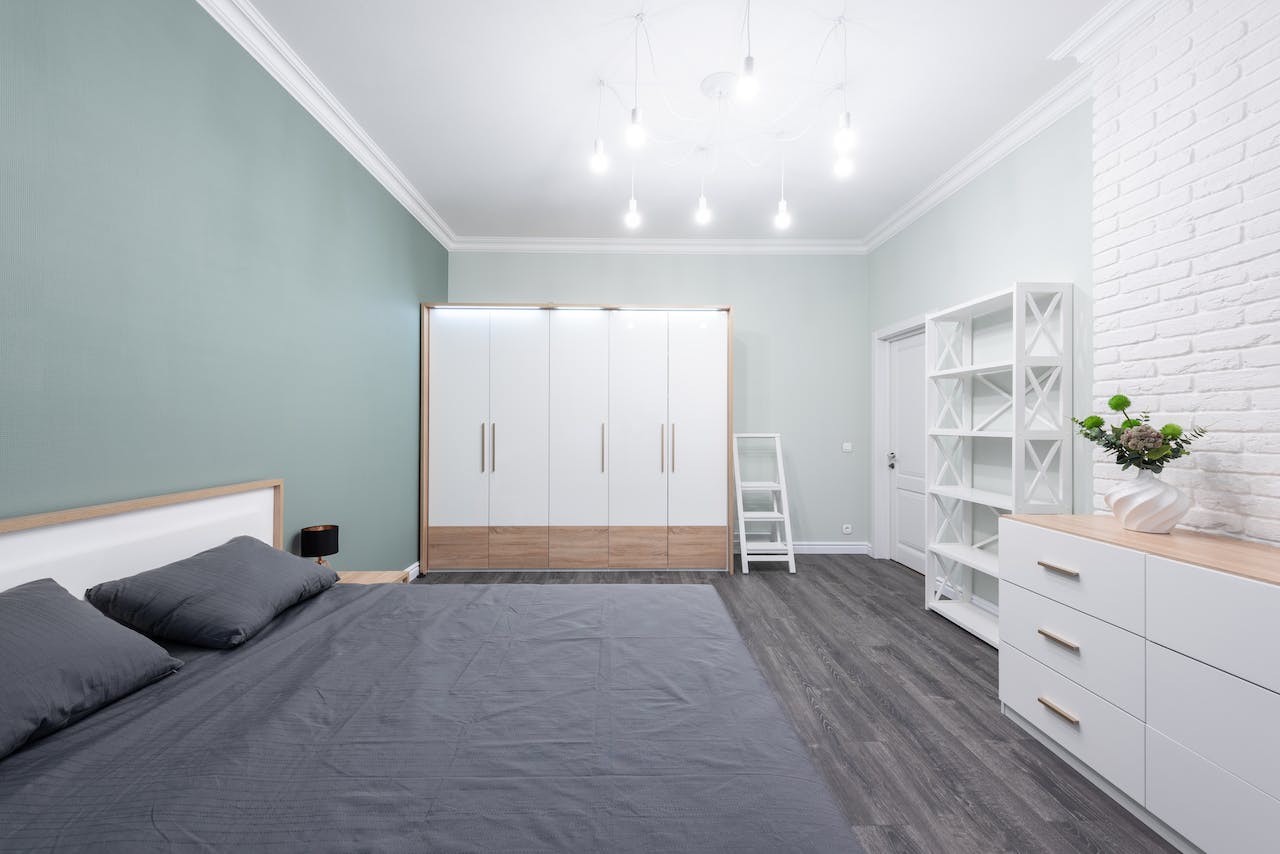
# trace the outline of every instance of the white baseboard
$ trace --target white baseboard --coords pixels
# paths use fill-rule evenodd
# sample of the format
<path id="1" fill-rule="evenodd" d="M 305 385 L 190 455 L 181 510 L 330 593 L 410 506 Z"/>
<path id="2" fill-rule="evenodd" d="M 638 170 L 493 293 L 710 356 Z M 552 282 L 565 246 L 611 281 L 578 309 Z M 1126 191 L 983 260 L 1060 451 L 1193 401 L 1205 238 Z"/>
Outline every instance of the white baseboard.
<path id="1" fill-rule="evenodd" d="M 414 563 L 404 569 L 408 576 L 410 583 L 420 575 L 420 562 L 415 561 Z"/>
<path id="2" fill-rule="evenodd" d="M 794 544 L 793 550 L 797 554 L 818 554 L 831 555 L 842 554 L 869 555 L 871 551 L 870 543 L 863 541 L 850 541 L 836 542 L 814 541 L 801 542 L 797 540 Z M 740 544 L 735 540 L 734 553 L 741 553 Z"/>

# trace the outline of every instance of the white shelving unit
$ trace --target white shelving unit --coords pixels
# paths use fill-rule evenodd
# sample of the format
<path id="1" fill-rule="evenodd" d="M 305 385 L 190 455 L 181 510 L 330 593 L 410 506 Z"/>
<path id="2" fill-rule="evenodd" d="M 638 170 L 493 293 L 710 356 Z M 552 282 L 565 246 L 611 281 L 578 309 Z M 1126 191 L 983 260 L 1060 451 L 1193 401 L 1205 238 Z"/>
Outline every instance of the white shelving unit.
<path id="1" fill-rule="evenodd" d="M 1065 283 L 1016 283 L 1012 288 L 929 315 L 926 320 L 928 442 L 926 461 L 928 478 L 926 608 L 948 618 L 994 647 L 999 641 L 995 591 L 998 577 L 998 517 L 1003 514 L 1071 513 L 1072 285 Z"/>

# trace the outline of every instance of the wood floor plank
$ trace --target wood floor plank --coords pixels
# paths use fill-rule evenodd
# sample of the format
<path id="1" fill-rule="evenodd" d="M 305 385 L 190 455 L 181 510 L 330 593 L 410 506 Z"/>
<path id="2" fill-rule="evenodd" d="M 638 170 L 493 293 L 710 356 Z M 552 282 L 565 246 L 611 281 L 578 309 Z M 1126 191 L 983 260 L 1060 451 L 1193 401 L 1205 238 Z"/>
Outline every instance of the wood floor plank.
<path id="1" fill-rule="evenodd" d="M 937 615 L 924 611 L 921 576 L 897 564 L 856 555 L 798 555 L 795 576 L 766 564 L 748 574 L 633 570 L 623 571 L 427 573 L 414 583 L 674 583 L 714 584 L 768 683 L 844 809 L 868 854 L 947 851 L 951 854 L 1106 852 L 1169 852 L 1174 850 L 1125 810 L 998 712 L 998 659 L 995 650 Z"/>

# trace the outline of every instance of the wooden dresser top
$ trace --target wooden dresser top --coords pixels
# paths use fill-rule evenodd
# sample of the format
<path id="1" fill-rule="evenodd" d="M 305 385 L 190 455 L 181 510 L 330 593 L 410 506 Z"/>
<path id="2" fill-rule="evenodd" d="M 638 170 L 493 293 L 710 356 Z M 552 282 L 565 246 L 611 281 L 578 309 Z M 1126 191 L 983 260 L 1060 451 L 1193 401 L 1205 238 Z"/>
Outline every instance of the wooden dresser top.
<path id="1" fill-rule="evenodd" d="M 1152 534 L 1124 530 L 1113 516 L 1105 515 L 1011 515 L 1013 520 L 1068 534 L 1089 538 L 1146 553 L 1264 582 L 1280 585 L 1280 548 L 1270 545 L 1192 531 L 1179 528 L 1168 534 Z"/>

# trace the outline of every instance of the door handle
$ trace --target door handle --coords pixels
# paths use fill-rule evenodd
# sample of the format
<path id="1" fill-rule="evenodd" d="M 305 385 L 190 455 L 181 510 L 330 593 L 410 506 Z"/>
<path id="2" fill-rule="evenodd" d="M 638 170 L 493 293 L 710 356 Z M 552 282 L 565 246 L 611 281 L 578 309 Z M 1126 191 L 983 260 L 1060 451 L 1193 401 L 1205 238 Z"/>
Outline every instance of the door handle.
<path id="1" fill-rule="evenodd" d="M 665 472 L 665 425 L 660 424 L 660 472 Z"/>
<path id="2" fill-rule="evenodd" d="M 486 465 L 485 452 L 485 426 L 484 422 L 480 422 L 480 469 L 481 473 L 485 472 Z"/>
<path id="3" fill-rule="evenodd" d="M 490 424 L 490 472 L 496 472 L 496 422 Z"/>
<path id="4" fill-rule="evenodd" d="M 671 471 L 674 475 L 676 471 L 676 426 L 674 422 L 672 422 L 670 428 L 671 433 L 670 440 L 670 451 Z"/>
<path id="5" fill-rule="evenodd" d="M 605 473 L 605 456 L 606 452 L 605 445 L 605 436 L 606 426 L 605 422 L 601 422 L 600 443 L 601 452 L 600 461 L 601 473 Z"/>

